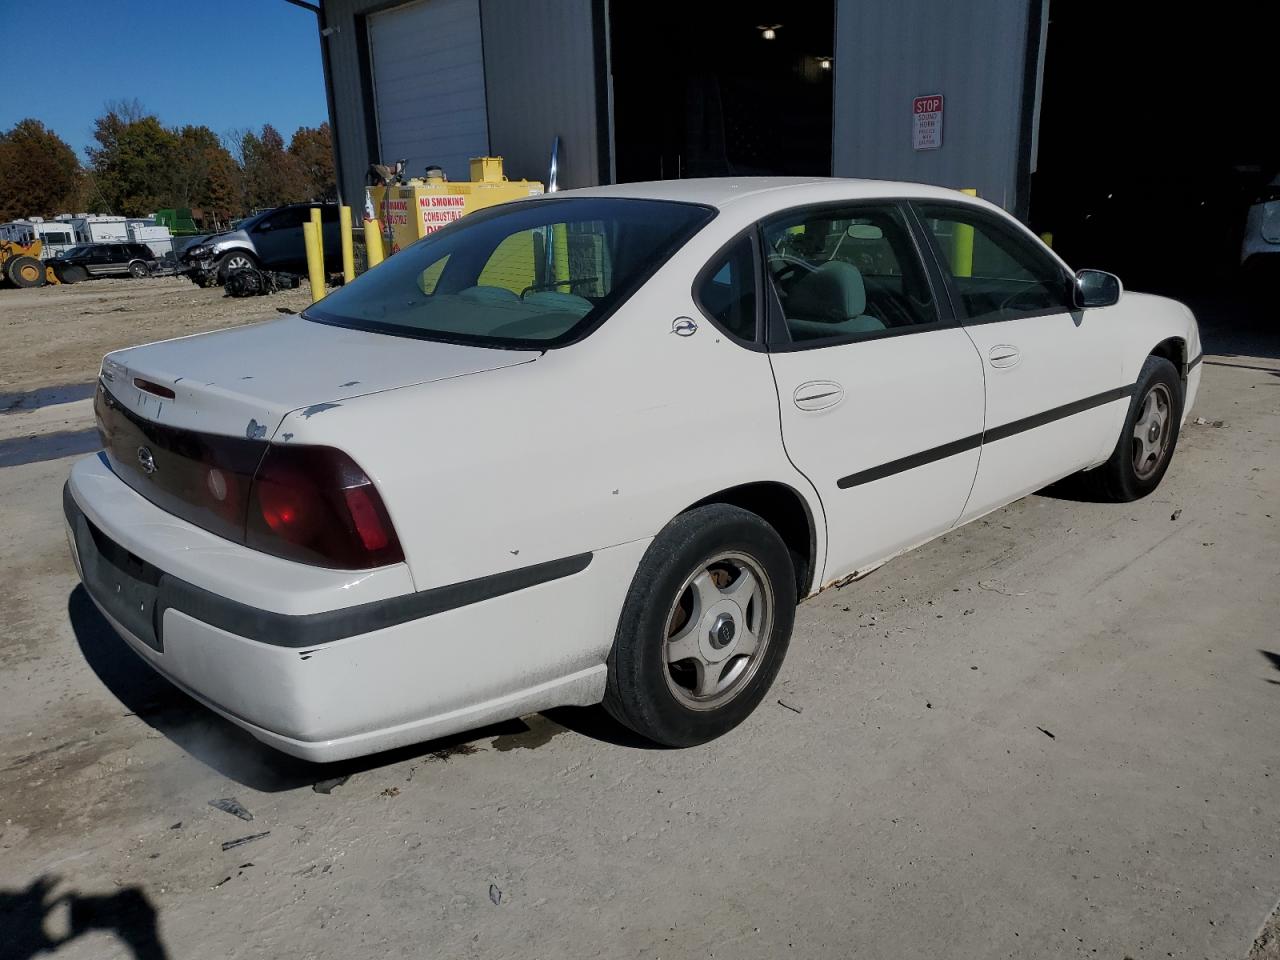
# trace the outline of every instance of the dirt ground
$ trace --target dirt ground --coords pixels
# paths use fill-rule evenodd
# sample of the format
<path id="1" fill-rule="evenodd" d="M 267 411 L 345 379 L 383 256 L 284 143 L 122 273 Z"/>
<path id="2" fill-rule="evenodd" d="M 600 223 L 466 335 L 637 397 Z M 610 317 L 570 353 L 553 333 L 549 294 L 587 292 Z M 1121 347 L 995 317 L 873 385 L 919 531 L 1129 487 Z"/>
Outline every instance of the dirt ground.
<path id="1" fill-rule="evenodd" d="M 300 311 L 312 301 L 306 281 L 297 289 L 263 297 L 238 299 L 225 297 L 221 288 L 199 288 L 185 278 L 166 278 L 94 280 L 72 285 L 51 286 L 22 290 L 0 288 L 0 335 L 5 347 L 0 353 L 0 410 L 5 409 L 4 395 L 94 380 L 104 354 L 127 346 L 266 319 L 275 316 L 278 308 Z"/>
<path id="2" fill-rule="evenodd" d="M 803 603 L 780 679 L 760 709 L 729 737 L 690 751 L 649 750 L 594 710 L 562 710 L 342 765 L 313 766 L 273 753 L 151 674 L 111 631 L 78 585 L 61 526 L 60 489 L 75 454 L 94 443 L 86 389 L 105 350 L 145 340 L 263 318 L 306 305 L 306 292 L 238 302 L 175 280 L 101 282 L 28 292 L 0 291 L 0 393 L 0 653 L 0 958 L 404 957 L 549 958 L 1178 958 L 1275 958 L 1280 925 L 1262 929 L 1280 894 L 1280 591 L 1280 341 L 1272 317 L 1214 303 L 1199 306 L 1208 352 L 1200 398 L 1163 486 L 1147 500 L 1120 506 L 1079 502 L 1047 490 L 890 563 L 868 579 Z M 233 797 L 252 821 L 209 805 Z"/>

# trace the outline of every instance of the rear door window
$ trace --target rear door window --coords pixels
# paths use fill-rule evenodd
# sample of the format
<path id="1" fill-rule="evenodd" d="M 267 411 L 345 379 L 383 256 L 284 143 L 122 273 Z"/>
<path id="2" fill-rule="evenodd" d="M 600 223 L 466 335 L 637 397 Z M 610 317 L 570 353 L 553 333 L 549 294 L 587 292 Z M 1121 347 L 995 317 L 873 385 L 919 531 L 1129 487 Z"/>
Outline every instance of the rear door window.
<path id="1" fill-rule="evenodd" d="M 785 333 L 794 344 L 814 345 L 934 329 L 941 321 L 933 293 L 902 211 L 894 204 L 862 204 L 845 207 L 826 207 L 786 214 L 769 221 L 763 227 L 764 251 L 770 279 L 785 321 Z"/>

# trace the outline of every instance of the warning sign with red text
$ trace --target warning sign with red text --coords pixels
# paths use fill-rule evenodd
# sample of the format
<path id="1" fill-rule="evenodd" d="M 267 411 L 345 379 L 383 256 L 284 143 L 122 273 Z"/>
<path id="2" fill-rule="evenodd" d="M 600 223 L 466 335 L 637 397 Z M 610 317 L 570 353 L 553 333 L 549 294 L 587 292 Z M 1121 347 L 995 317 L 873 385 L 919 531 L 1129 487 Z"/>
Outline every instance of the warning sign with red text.
<path id="1" fill-rule="evenodd" d="M 914 98 L 912 112 L 913 117 L 912 138 L 913 149 L 918 151 L 939 149 L 942 145 L 943 95 L 928 95 Z"/>
<path id="2" fill-rule="evenodd" d="M 433 195 L 419 196 L 418 201 L 424 236 L 461 218 L 465 213 L 466 197 L 458 195 Z"/>

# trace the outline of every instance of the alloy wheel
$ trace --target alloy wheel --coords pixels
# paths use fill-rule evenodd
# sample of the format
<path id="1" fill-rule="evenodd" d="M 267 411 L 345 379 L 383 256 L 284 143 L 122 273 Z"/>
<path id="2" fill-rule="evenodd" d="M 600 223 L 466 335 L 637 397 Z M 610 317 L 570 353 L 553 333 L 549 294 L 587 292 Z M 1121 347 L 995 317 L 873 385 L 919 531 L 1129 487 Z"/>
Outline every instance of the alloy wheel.
<path id="1" fill-rule="evenodd" d="M 774 606 L 772 587 L 756 561 L 742 553 L 724 552 L 699 565 L 685 580 L 668 615 L 664 648 L 667 684 L 675 698 L 690 709 L 709 710 L 721 707 L 747 688 L 764 658 L 771 637 Z"/>

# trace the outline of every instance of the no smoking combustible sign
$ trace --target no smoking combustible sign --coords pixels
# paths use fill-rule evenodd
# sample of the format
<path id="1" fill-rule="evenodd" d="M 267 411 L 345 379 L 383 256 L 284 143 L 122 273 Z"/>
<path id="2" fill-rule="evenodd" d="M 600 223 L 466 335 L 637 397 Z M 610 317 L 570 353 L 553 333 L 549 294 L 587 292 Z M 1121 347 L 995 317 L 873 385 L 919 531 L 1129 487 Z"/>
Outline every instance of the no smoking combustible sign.
<path id="1" fill-rule="evenodd" d="M 914 98 L 912 112 L 913 116 L 912 139 L 913 149 L 918 151 L 940 149 L 942 141 L 943 95 L 928 95 Z"/>

